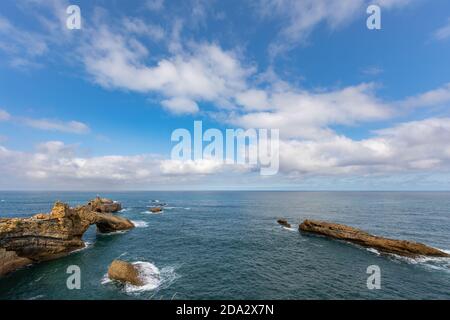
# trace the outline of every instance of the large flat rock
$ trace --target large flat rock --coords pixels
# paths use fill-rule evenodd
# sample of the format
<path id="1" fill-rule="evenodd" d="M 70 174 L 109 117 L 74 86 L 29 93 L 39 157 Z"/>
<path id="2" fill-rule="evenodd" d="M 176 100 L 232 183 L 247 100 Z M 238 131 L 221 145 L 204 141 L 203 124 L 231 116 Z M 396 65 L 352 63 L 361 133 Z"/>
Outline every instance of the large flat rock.
<path id="1" fill-rule="evenodd" d="M 441 257 L 450 257 L 450 255 L 440 250 L 428 246 L 421 243 L 403 240 L 396 240 L 372 235 L 359 229 L 344 225 L 321 221 L 313 220 L 305 220 L 299 227 L 300 231 L 310 233 L 326 236 L 332 238 L 351 242 L 366 247 L 374 248 L 384 253 L 390 253 L 410 257 L 426 256 Z"/>

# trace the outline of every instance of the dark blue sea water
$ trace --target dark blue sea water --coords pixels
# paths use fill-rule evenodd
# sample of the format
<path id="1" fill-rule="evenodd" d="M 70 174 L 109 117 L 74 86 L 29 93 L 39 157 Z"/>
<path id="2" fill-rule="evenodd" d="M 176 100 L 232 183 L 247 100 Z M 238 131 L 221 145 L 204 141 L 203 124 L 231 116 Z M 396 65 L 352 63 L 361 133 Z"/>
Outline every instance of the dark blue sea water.
<path id="1" fill-rule="evenodd" d="M 294 225 L 307 218 L 322 219 L 358 227 L 378 235 L 418 241 L 446 250 L 450 250 L 450 193 L 426 192 L 171 192 L 100 193 L 123 203 L 125 210 L 119 214 L 136 222 L 138 227 L 127 232 L 110 235 L 98 235 L 94 226 L 84 235 L 89 247 L 63 258 L 26 268 L 0 279 L 0 299 L 388 299 L 450 299 L 450 259 L 408 259 L 384 255 L 353 245 L 320 237 L 303 235 L 297 231 L 297 224 L 293 230 L 284 229 L 275 222 L 278 217 L 285 217 Z M 29 216 L 35 213 L 49 211 L 56 199 L 73 205 L 82 204 L 97 195 L 91 192 L 0 192 L 0 217 Z M 123 287 L 104 278 L 109 264 L 116 258 L 143 263 L 148 273 L 148 285 L 144 288 Z M 368 290 L 366 269 L 370 265 L 378 265 L 381 270 L 381 290 Z M 66 269 L 71 265 L 78 265 L 81 270 L 81 290 L 68 290 Z M 151 200 L 160 200 L 168 204 L 163 213 L 158 215 L 145 212 Z"/>

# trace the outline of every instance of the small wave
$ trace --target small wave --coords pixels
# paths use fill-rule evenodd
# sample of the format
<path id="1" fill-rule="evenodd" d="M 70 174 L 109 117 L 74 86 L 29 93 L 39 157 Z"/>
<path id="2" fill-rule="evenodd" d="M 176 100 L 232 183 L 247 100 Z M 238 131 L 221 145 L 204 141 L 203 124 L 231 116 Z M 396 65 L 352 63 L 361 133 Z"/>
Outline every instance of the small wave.
<path id="1" fill-rule="evenodd" d="M 97 232 L 97 235 L 102 236 L 111 236 L 121 234 L 123 234 L 129 231 L 127 230 L 121 230 L 112 232 L 105 233 Z"/>
<path id="2" fill-rule="evenodd" d="M 287 227 L 283 226 L 282 228 L 285 230 L 292 231 L 297 231 L 297 229 L 292 227 Z"/>
<path id="3" fill-rule="evenodd" d="M 77 249 L 69 253 L 71 253 L 71 254 L 86 250 L 87 249 L 91 247 L 92 247 L 93 243 L 93 242 L 88 241 L 84 241 L 84 245 L 85 245 L 83 248 Z"/>
<path id="4" fill-rule="evenodd" d="M 380 255 L 380 252 L 374 248 L 366 248 L 366 250 L 377 255 Z"/>
<path id="5" fill-rule="evenodd" d="M 148 223 L 144 221 L 138 220 L 137 221 L 131 220 L 131 221 L 137 229 L 138 228 L 144 228 L 148 227 Z"/>
<path id="6" fill-rule="evenodd" d="M 123 286 L 123 290 L 127 293 L 132 294 L 138 294 L 143 292 L 156 290 L 156 289 L 168 287 L 178 276 L 175 271 L 175 267 L 165 267 L 160 270 L 160 269 L 153 264 L 149 262 L 138 261 L 131 263 L 136 266 L 139 272 L 139 276 L 143 283 L 142 287 L 129 284 L 128 283 Z M 109 278 L 107 274 L 102 278 L 101 282 L 103 285 L 108 284 L 114 281 Z"/>
<path id="7" fill-rule="evenodd" d="M 1 201 L 0 199 L 0 202 L 4 202 L 6 201 L 2 199 Z"/>
<path id="8" fill-rule="evenodd" d="M 413 258 L 411 257 L 406 257 L 395 254 L 389 254 L 392 258 L 401 261 L 403 261 L 410 264 L 417 265 L 430 269 L 442 271 L 450 273 L 450 257 L 437 257 L 421 256 Z M 450 254 L 450 250 L 438 249 L 444 252 Z"/>
<path id="9" fill-rule="evenodd" d="M 141 214 L 145 214 L 149 215 L 147 214 L 157 215 L 161 214 L 165 211 L 164 210 L 156 212 L 152 212 L 149 210 L 145 211 L 142 211 Z"/>
<path id="10" fill-rule="evenodd" d="M 130 211 L 130 208 L 124 208 L 119 211 L 117 212 L 121 213 Z"/>
<path id="11" fill-rule="evenodd" d="M 186 207 L 172 206 L 166 206 L 162 209 L 167 210 L 180 209 L 187 210 L 191 210 L 191 208 L 190 207 Z"/>
<path id="12" fill-rule="evenodd" d="M 42 299 L 46 296 L 44 295 L 36 295 L 38 296 L 34 296 L 28 299 L 29 300 L 37 300 Z"/>

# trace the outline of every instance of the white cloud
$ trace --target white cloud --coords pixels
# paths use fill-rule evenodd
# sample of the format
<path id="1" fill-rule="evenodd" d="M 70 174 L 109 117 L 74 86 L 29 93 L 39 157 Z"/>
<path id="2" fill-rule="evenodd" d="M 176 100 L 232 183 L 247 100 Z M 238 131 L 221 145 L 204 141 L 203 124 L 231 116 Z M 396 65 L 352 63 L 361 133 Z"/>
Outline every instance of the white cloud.
<path id="1" fill-rule="evenodd" d="M 449 38 L 450 38 L 450 20 L 449 18 L 447 24 L 435 31 L 433 35 L 435 39 L 440 40 L 445 40 Z"/>
<path id="2" fill-rule="evenodd" d="M 244 68 L 231 52 L 226 52 L 214 44 L 194 44 L 189 50 L 161 60 L 152 66 L 145 63 L 148 53 L 138 40 L 134 38 L 112 33 L 104 26 L 93 34 L 90 41 L 83 49 L 83 61 L 88 72 L 98 84 L 108 88 L 116 88 L 146 93 L 153 93 L 162 94 L 171 104 L 166 102 L 166 106 L 178 102 L 182 99 L 188 99 L 192 101 L 202 101 L 213 102 L 220 106 L 231 106 L 231 99 L 235 92 L 245 89 L 246 77 L 253 70 Z M 186 110 L 191 113 L 194 108 L 192 102 Z"/>
<path id="3" fill-rule="evenodd" d="M 6 121 L 10 119 L 11 117 L 9 113 L 7 111 L 0 109 L 0 121 Z"/>
<path id="4" fill-rule="evenodd" d="M 148 10 L 153 11 L 159 11 L 163 9 L 164 7 L 164 0 L 148 0 L 145 2 L 145 6 Z"/>
<path id="5" fill-rule="evenodd" d="M 399 105 L 404 107 L 413 108 L 422 107 L 439 106 L 450 102 L 450 83 L 447 83 L 439 88 L 431 90 L 421 94 L 407 98 L 402 101 L 398 102 Z"/>
<path id="6" fill-rule="evenodd" d="M 281 29 L 276 41 L 272 43 L 269 49 L 269 53 L 274 56 L 305 42 L 312 31 L 318 26 L 325 23 L 332 30 L 339 28 L 360 17 L 365 14 L 365 8 L 370 4 L 377 4 L 387 9 L 391 9 L 407 5 L 413 1 L 405 0 L 380 0 L 376 1 L 370 0 L 306 0 L 302 1 L 292 0 L 259 0 L 258 7 L 262 17 L 270 19 L 276 17 L 282 18 Z"/>
<path id="7" fill-rule="evenodd" d="M 139 187 L 152 188 L 157 188 L 165 185 L 170 186 L 184 182 L 188 184 L 199 177 L 221 171 L 221 163 L 210 160 L 190 161 L 183 163 L 163 159 L 159 155 L 146 154 L 125 156 L 119 155 L 112 155 L 84 157 L 77 155 L 77 148 L 73 145 L 67 145 L 60 141 L 49 141 L 38 145 L 35 152 L 25 152 L 10 150 L 0 145 L 0 174 L 3 178 L 0 182 L 0 188 L 10 190 L 14 188 L 32 187 L 46 190 L 57 188 L 82 190 L 92 188 L 118 189 Z"/>
<path id="8" fill-rule="evenodd" d="M 171 112 L 175 114 L 184 114 L 195 113 L 199 111 L 198 104 L 194 101 L 189 99 L 178 97 L 167 100 L 163 100 L 161 103 L 163 106 Z"/>
<path id="9" fill-rule="evenodd" d="M 10 59 L 12 66 L 23 66 L 28 63 L 31 63 L 37 57 L 44 55 L 48 50 L 48 46 L 46 41 L 42 35 L 38 33 L 26 31 L 15 26 L 9 20 L 4 17 L 0 16 L 0 51 L 3 51 Z M 21 61 L 20 64 L 17 62 Z"/>
<path id="10" fill-rule="evenodd" d="M 342 136 L 336 136 L 315 141 L 307 140 L 301 141 L 297 140 L 283 141 L 280 145 L 280 169 L 287 173 L 313 174 L 317 175 L 322 174 L 337 175 L 403 172 L 426 170 L 430 173 L 434 170 L 450 170 L 450 142 L 448 138 L 450 134 L 450 118 L 432 118 L 421 121 L 416 121 L 400 124 L 394 127 L 377 131 L 374 137 L 358 141 Z"/>
<path id="11" fill-rule="evenodd" d="M 21 121 L 24 124 L 30 127 L 43 130 L 64 132 L 68 133 L 81 134 L 85 134 L 90 132 L 90 128 L 85 124 L 81 122 L 77 121 L 73 121 L 65 122 L 59 120 L 39 119 L 26 118 L 22 118 Z"/>
<path id="12" fill-rule="evenodd" d="M 230 119 L 231 123 L 248 128 L 268 128 L 281 129 L 280 134 L 285 137 L 292 137 L 312 139 L 317 139 L 334 133 L 327 127 L 331 125 L 350 125 L 362 122 L 379 120 L 389 118 L 391 112 L 388 105 L 380 101 L 374 96 L 374 84 L 362 84 L 357 86 L 347 87 L 339 90 L 324 92 L 316 92 L 288 90 L 271 93 L 269 100 L 272 108 L 268 111 L 246 113 L 241 115 L 236 115 Z"/>
<path id="13" fill-rule="evenodd" d="M 223 166 L 224 166 L 223 162 L 210 159 L 203 159 L 199 160 L 188 160 L 184 161 L 178 160 L 168 160 L 162 161 L 160 166 L 162 174 L 173 175 L 193 175 L 197 174 L 204 175 L 209 174 L 218 173 Z"/>
<path id="14" fill-rule="evenodd" d="M 376 76 L 384 72 L 385 71 L 381 68 L 377 66 L 371 66 L 364 68 L 362 71 L 363 74 L 371 76 Z"/>
<path id="15" fill-rule="evenodd" d="M 43 130 L 63 132 L 69 133 L 80 134 L 86 134 L 90 132 L 89 126 L 81 122 L 77 121 L 63 121 L 56 119 L 39 119 L 13 116 L 4 110 L 0 109 L 0 121 L 14 121 L 26 126 L 37 129 Z"/>
<path id="16" fill-rule="evenodd" d="M 164 159 L 160 156 L 148 154 L 124 156 L 114 155 L 83 157 L 77 155 L 76 146 L 65 144 L 59 141 L 50 141 L 38 145 L 35 152 L 29 153 L 10 150 L 0 145 L 0 175 L 5 178 L 0 180 L 0 188 L 11 188 L 13 184 L 49 188 L 59 187 L 72 189 L 77 188 L 112 188 L 116 185 L 120 188 L 147 187 L 158 188 L 165 185 L 172 185 L 188 184 L 193 181 L 205 183 L 213 176 L 219 178 L 223 183 L 225 177 L 231 181 L 247 181 L 251 179 L 257 185 L 262 181 L 257 170 L 242 166 L 224 165 L 222 161 L 209 160 L 183 161 Z M 375 132 L 373 137 L 361 140 L 353 140 L 347 137 L 335 135 L 315 140 L 285 139 L 280 142 L 280 174 L 275 177 L 279 182 L 286 178 L 299 182 L 299 177 L 322 177 L 327 176 L 342 177 L 375 177 L 402 174 L 423 174 L 431 176 L 446 172 L 450 169 L 450 118 L 430 118 L 423 120 L 404 123 Z"/>
<path id="17" fill-rule="evenodd" d="M 133 18 L 127 17 L 123 19 L 123 24 L 126 30 L 127 31 L 133 34 L 141 35 L 146 36 L 152 39 L 159 40 L 163 39 L 165 36 L 165 31 L 161 26 L 153 24 L 148 23 L 143 20 L 138 18 Z"/>
<path id="18" fill-rule="evenodd" d="M 237 94 L 236 101 L 245 108 L 249 110 L 265 110 L 270 108 L 270 104 L 268 100 L 268 94 L 263 90 L 251 89 Z"/>

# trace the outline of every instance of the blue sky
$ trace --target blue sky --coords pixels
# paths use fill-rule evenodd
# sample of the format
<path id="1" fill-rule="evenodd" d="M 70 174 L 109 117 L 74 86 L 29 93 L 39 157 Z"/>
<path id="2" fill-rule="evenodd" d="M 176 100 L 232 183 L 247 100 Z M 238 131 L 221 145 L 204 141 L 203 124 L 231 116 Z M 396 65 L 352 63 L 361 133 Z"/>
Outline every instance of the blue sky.
<path id="1" fill-rule="evenodd" d="M 123 1 L 8 0 L 0 2 L 0 157 L 1 189 L 130 189 L 227 189 L 448 190 L 450 162 L 450 6 L 449 1 L 399 0 L 326 0 L 180 1 L 159 0 Z M 280 130 L 280 172 L 275 176 L 261 177 L 256 170 L 204 161 L 180 163 L 170 160 L 172 130 L 179 128 L 193 129 L 193 120 L 202 120 L 205 128 L 272 128 Z M 73 3 L 81 8 L 82 30 L 67 30 L 65 9 Z M 369 30 L 366 26 L 368 4 L 378 4 L 381 9 L 382 30 Z"/>

